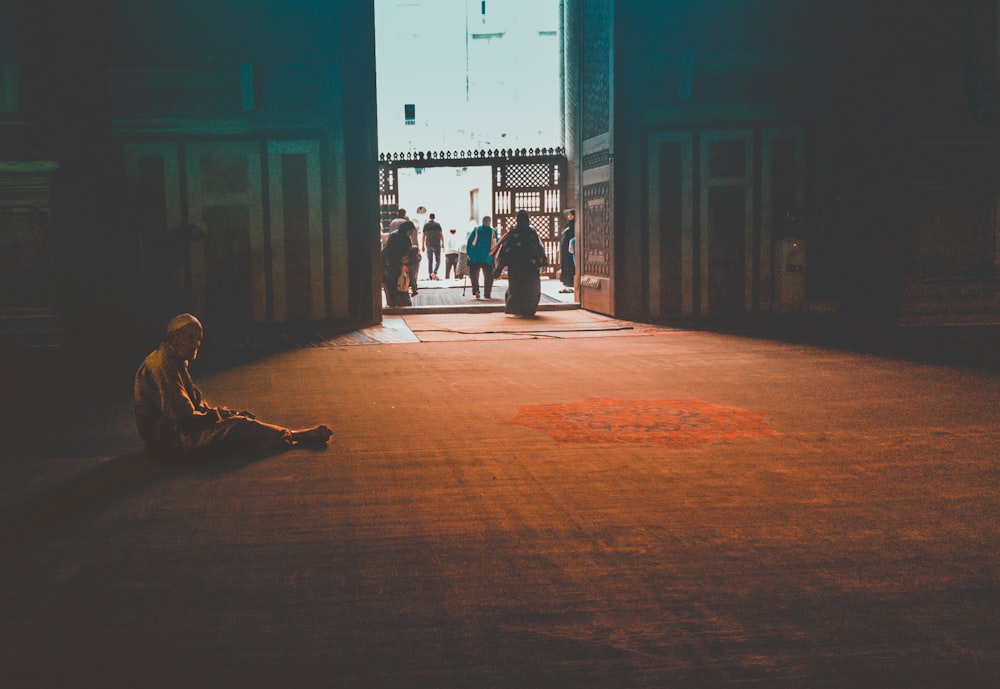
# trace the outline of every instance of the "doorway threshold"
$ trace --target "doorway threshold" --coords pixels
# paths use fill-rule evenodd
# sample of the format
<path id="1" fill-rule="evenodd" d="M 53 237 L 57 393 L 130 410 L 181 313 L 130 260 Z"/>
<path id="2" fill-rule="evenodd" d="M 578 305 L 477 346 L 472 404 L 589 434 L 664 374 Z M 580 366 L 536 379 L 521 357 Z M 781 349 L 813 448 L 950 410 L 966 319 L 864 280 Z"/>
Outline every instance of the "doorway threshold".
<path id="1" fill-rule="evenodd" d="M 474 313 L 496 313 L 503 312 L 505 308 L 504 303 L 491 300 L 495 303 L 479 303 L 456 305 L 433 305 L 402 307 L 383 307 L 382 311 L 383 315 L 395 316 L 437 314 Z M 559 311 L 576 310 L 581 308 L 579 303 L 543 303 L 539 304 L 537 311 Z"/>

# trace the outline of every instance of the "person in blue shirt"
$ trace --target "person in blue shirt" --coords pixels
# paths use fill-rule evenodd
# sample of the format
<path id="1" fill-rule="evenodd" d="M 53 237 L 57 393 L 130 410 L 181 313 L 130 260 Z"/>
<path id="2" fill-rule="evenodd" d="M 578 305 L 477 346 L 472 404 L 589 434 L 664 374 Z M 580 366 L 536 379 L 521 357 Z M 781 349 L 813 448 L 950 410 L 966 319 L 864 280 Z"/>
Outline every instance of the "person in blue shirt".
<path id="1" fill-rule="evenodd" d="M 479 275 L 483 273 L 483 297 L 490 300 L 494 277 L 492 268 L 493 260 L 490 254 L 492 248 L 499 239 L 496 229 L 491 226 L 491 220 L 490 216 L 484 216 L 481 224 L 471 231 L 466 244 L 466 251 L 469 263 L 470 279 L 474 297 L 480 299 Z"/>

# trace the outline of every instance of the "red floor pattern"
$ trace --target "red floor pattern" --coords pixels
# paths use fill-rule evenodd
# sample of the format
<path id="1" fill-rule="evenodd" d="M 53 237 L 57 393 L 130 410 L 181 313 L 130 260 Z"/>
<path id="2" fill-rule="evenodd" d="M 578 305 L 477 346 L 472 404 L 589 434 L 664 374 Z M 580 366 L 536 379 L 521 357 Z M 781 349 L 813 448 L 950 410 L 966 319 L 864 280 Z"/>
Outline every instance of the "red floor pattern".
<path id="1" fill-rule="evenodd" d="M 697 447 L 713 443 L 778 435 L 762 414 L 743 409 L 721 406 L 697 400 L 626 400 L 603 398 L 593 398 L 567 404 L 525 405 L 508 422 L 542 430 L 560 442 L 627 443 L 685 448 Z"/>

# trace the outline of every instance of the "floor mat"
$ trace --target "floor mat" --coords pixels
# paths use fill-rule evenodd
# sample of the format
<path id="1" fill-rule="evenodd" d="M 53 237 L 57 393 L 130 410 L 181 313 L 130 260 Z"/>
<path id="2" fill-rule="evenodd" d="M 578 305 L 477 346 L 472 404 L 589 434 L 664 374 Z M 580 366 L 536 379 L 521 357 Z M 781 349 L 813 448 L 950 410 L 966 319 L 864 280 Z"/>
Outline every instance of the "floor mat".
<path id="1" fill-rule="evenodd" d="M 533 317 L 520 317 L 502 313 L 456 314 L 418 314 L 404 317 L 407 324 L 421 342 L 466 340 L 525 339 L 599 337 L 630 335 L 647 335 L 666 332 L 679 332 L 673 329 L 649 326 L 615 319 L 578 309 L 570 311 L 540 311 Z"/>
<path id="2" fill-rule="evenodd" d="M 418 314 L 402 317 L 385 317 L 382 324 L 323 340 L 322 346 L 342 346 L 471 340 L 570 338 L 677 334 L 685 332 L 672 328 L 623 321 L 578 309 L 567 311 L 546 311 L 529 318 L 497 313 Z"/>

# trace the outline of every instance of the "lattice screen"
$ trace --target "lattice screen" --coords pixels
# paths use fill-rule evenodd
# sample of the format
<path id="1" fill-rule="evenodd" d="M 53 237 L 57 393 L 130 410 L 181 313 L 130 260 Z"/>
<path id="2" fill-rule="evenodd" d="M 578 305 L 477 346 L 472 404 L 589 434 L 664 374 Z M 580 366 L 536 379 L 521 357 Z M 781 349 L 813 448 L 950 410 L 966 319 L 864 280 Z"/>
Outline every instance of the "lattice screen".
<path id="1" fill-rule="evenodd" d="M 582 275 L 605 277 L 610 278 L 612 253 L 609 202 L 610 185 L 606 182 L 585 186 L 583 190 L 584 205 L 583 214 L 583 221 L 586 228 L 586 239 L 583 247 L 582 268 Z"/>
<path id="2" fill-rule="evenodd" d="M 610 56 L 612 16 L 611 0 L 583 0 L 583 39 L 584 47 L 582 64 L 583 78 L 582 90 L 583 94 L 582 133 L 585 140 L 595 137 L 610 131 Z"/>
<path id="3" fill-rule="evenodd" d="M 529 212 L 531 223 L 538 233 L 549 260 L 549 273 L 553 274 L 560 269 L 560 256 L 559 243 L 563 209 L 564 162 L 513 162 L 496 165 L 494 169 L 494 222 L 503 235 L 515 224 L 517 211 L 523 209 Z"/>
<path id="4" fill-rule="evenodd" d="M 491 165 L 493 172 L 493 223 L 503 235 L 514 225 L 517 210 L 524 209 L 529 212 L 532 224 L 538 232 L 550 261 L 549 272 L 553 274 L 559 270 L 559 243 L 561 228 L 567 223 L 563 217 L 567 161 L 562 148 L 484 152 L 427 154 L 426 159 L 434 161 L 438 167 L 450 166 L 442 163 Z M 381 220 L 383 229 L 387 228 L 397 210 L 399 201 L 398 167 L 413 167 L 426 158 L 422 155 L 383 155 L 379 165 L 379 184 Z M 466 155 L 479 156 L 472 159 L 466 159 Z"/>
<path id="5" fill-rule="evenodd" d="M 379 186 L 380 220 L 383 230 L 387 229 L 390 222 L 395 217 L 398 206 L 398 170 L 395 166 L 380 164 L 378 168 L 379 172 Z"/>
<path id="6" fill-rule="evenodd" d="M 507 188 L 526 187 L 547 187 L 553 185 L 553 165 L 544 163 L 535 164 L 514 164 L 501 168 L 505 173 L 502 186 Z"/>

